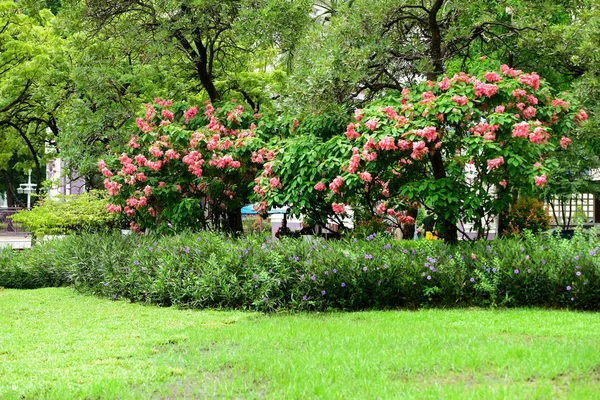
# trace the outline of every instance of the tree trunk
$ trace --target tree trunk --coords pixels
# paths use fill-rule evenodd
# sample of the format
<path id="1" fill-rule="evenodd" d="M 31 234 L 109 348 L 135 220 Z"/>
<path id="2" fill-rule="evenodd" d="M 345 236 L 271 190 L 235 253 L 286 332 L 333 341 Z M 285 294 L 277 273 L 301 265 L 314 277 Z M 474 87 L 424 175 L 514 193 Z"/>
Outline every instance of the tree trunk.
<path id="1" fill-rule="evenodd" d="M 235 236 L 239 236 L 243 233 L 243 229 L 241 209 L 234 209 L 236 210 L 229 211 L 226 216 L 226 225 L 224 226 L 224 230 L 229 233 Z"/>
<path id="2" fill-rule="evenodd" d="M 455 224 L 450 220 L 438 214 L 438 225 L 441 229 L 441 235 L 446 243 L 454 244 L 458 242 L 458 230 Z M 430 157 L 434 178 L 438 180 L 446 178 L 446 173 L 444 163 L 440 152 L 436 152 Z M 435 211 L 447 211 L 437 207 Z"/>

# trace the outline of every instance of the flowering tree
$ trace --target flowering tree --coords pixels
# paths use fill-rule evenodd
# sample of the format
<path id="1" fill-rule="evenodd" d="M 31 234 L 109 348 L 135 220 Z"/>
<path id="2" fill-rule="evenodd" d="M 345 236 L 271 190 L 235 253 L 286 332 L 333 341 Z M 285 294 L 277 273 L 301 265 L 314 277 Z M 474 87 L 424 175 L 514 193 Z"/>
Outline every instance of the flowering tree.
<path id="1" fill-rule="evenodd" d="M 375 102 L 363 110 L 356 110 L 355 121 L 347 126 L 346 139 L 352 145 L 351 152 L 339 175 L 329 183 L 333 213 L 344 213 L 344 207 L 356 193 L 356 182 L 360 181 L 366 192 L 377 194 L 377 203 L 372 205 L 373 211 L 410 221 L 405 215 L 419 203 L 434 211 L 439 220 L 438 229 L 446 241 L 454 242 L 458 239 L 459 219 L 473 223 L 480 233 L 486 221 L 507 210 L 519 194 L 535 194 L 546 182 L 557 161 L 551 155 L 568 147 L 576 124 L 584 121 L 588 115 L 563 97 L 554 97 L 550 87 L 535 73 L 528 74 L 502 65 L 499 72 L 488 71 L 480 76 L 469 76 L 463 73 L 443 77 L 436 82 L 427 81 L 411 89 L 403 89 L 401 96 L 394 96 Z"/>
<path id="2" fill-rule="evenodd" d="M 218 109 L 207 103 L 204 115 L 199 115 L 197 106 L 186 109 L 173 104 L 170 100 L 156 99 L 145 107 L 145 116 L 136 119 L 138 131 L 132 135 L 126 149 L 113 154 L 106 160 L 99 160 L 98 165 L 105 178 L 104 185 L 114 200 L 107 206 L 108 212 L 123 213 L 131 222 L 131 227 L 135 232 L 147 227 L 161 231 L 184 229 L 211 229 L 228 231 L 234 233 L 242 231 L 240 208 L 246 203 L 251 192 L 249 186 L 256 174 L 256 165 L 251 161 L 253 148 L 261 142 L 256 136 L 256 127 L 254 123 L 260 116 L 246 111 L 242 105 L 232 102 Z"/>

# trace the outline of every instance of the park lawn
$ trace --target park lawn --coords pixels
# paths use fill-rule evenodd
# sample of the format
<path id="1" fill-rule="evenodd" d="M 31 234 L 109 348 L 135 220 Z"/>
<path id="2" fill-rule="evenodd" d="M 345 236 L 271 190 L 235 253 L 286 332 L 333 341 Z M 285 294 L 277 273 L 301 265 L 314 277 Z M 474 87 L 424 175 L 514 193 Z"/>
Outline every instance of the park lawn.
<path id="1" fill-rule="evenodd" d="M 541 398 L 600 398 L 600 314 L 542 310 L 490 310 L 472 309 L 271 315 L 234 311 L 194 311 L 150 307 L 80 295 L 67 288 L 25 291 L 0 289 L 0 399 L 77 398 L 103 399 L 188 398 L 457 398 Z"/>

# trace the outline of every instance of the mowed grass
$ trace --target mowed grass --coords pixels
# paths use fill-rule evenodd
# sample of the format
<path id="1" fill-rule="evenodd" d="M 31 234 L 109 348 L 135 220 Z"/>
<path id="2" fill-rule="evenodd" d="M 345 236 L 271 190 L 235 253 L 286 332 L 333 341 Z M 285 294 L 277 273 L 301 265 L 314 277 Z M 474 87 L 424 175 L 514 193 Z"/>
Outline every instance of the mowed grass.
<path id="1" fill-rule="evenodd" d="M 333 398 L 415 398 L 498 399 L 600 398 L 600 314 L 541 310 L 439 310 L 277 315 L 238 312 L 196 311 L 155 308 L 79 295 L 69 288 L 25 291 L 0 290 L 0 398 L 52 399 L 83 398 L 95 399 L 196 398 Z"/>

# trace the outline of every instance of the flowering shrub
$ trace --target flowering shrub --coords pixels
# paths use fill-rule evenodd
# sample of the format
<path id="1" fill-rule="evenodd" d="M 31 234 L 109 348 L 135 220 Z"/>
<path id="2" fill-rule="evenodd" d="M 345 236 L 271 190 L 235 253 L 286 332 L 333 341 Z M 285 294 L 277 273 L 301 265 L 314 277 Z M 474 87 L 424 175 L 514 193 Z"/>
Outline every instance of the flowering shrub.
<path id="1" fill-rule="evenodd" d="M 449 245 L 439 241 L 391 241 L 384 236 L 372 235 L 365 240 L 318 241 L 313 243 L 288 239 L 279 241 L 257 236 L 232 239 L 204 232 L 165 237 L 81 235 L 41 245 L 25 252 L 0 251 L 0 287 L 34 287 L 59 284 L 71 284 L 78 290 L 107 297 L 163 306 L 234 308 L 268 311 L 281 310 L 318 310 L 337 309 L 354 310 L 395 308 L 477 306 L 521 306 L 562 307 L 599 310 L 600 301 L 600 263 L 598 239 L 578 232 L 572 240 L 526 234 L 524 238 Z"/>
<path id="2" fill-rule="evenodd" d="M 505 233 L 514 234 L 518 234 L 526 230 L 536 233 L 536 232 L 548 230 L 550 226 L 550 217 L 542 202 L 533 198 L 521 198 L 510 208 L 509 219 L 509 227 L 510 231 Z"/>
<path id="3" fill-rule="evenodd" d="M 132 135 L 127 147 L 98 162 L 101 173 L 105 176 L 104 185 L 114 201 L 106 207 L 109 212 L 124 214 L 131 222 L 131 227 L 135 232 L 148 227 L 160 231 L 209 228 L 236 232 L 242 230 L 240 208 L 249 201 L 250 191 L 249 186 L 256 173 L 256 167 L 264 155 L 264 149 L 259 150 L 254 121 L 260 116 L 249 113 L 239 104 L 231 103 L 217 109 L 207 103 L 204 113 L 198 114 L 198 107 L 176 110 L 171 101 L 155 99 L 153 104 L 147 104 L 144 117 L 137 118 L 138 131 Z"/>
<path id="4" fill-rule="evenodd" d="M 345 159 L 338 159 L 340 171 L 323 184 L 329 189 L 323 194 L 329 201 L 332 213 L 344 214 L 344 204 L 360 204 L 361 210 L 389 218 L 401 224 L 413 224 L 414 210 L 420 202 L 435 212 L 440 221 L 439 228 L 446 241 L 457 241 L 457 223 L 460 218 L 473 224 L 479 232 L 483 232 L 486 220 L 508 209 L 514 201 L 513 194 L 529 195 L 538 194 L 549 178 L 558 161 L 553 155 L 569 147 L 574 127 L 587 118 L 585 111 L 578 109 L 570 99 L 554 97 L 550 87 L 535 73 L 528 74 L 502 65 L 499 71 L 488 71 L 478 76 L 469 76 L 463 73 L 443 77 L 437 82 L 428 81 L 412 88 L 403 90 L 401 94 L 376 101 L 363 110 L 356 110 L 354 121 L 348 125 L 342 149 L 347 150 Z"/>

